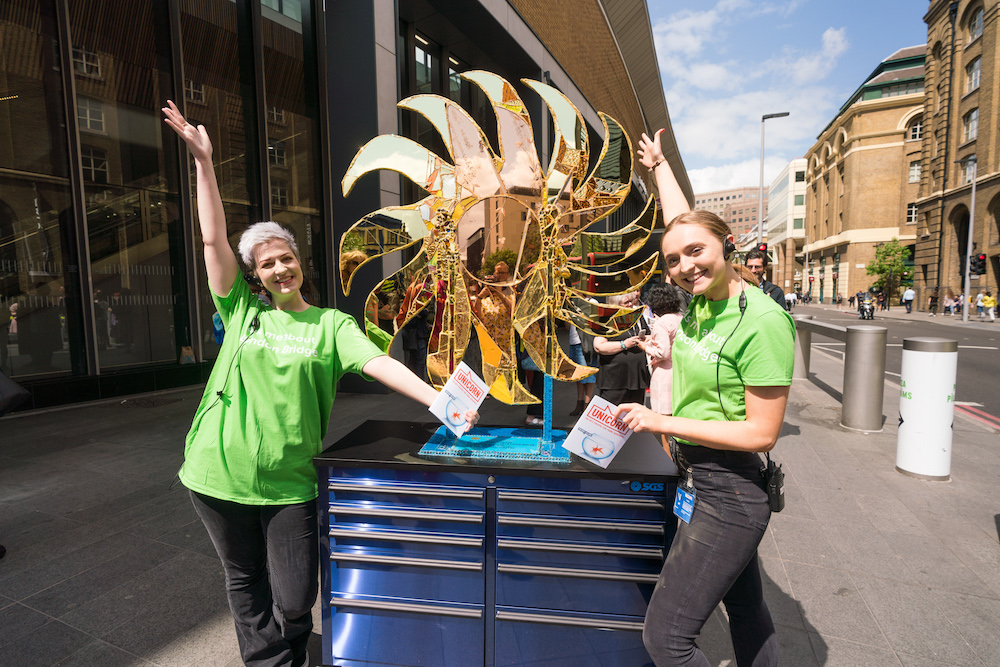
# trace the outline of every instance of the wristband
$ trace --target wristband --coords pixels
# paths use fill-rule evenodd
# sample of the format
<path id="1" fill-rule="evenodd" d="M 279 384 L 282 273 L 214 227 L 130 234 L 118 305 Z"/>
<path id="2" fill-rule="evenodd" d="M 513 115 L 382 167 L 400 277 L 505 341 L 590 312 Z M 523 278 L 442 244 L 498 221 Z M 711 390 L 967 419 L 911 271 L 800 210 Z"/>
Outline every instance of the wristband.
<path id="1" fill-rule="evenodd" d="M 649 169 L 651 173 L 661 164 L 665 162 L 665 158 L 662 157 L 656 161 Z"/>
<path id="2" fill-rule="evenodd" d="M 620 343 L 622 350 L 627 350 L 626 345 L 624 341 L 620 341 Z"/>

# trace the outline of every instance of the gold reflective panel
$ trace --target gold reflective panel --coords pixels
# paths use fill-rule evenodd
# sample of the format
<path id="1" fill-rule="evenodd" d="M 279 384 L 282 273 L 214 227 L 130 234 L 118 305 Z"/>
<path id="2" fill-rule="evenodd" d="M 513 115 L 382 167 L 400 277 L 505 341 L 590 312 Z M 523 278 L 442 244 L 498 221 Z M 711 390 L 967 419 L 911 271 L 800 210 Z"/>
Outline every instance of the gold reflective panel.
<path id="1" fill-rule="evenodd" d="M 544 173 L 539 161 L 530 118 L 520 97 L 507 81 L 490 72 L 474 71 L 461 75 L 482 89 L 495 113 L 499 146 L 495 152 L 474 119 L 453 101 L 429 94 L 408 98 L 398 105 L 423 116 L 438 130 L 453 162 L 448 162 L 410 140 L 389 135 L 374 138 L 360 150 L 343 180 L 345 197 L 358 178 L 379 168 L 398 171 L 430 194 L 414 204 L 377 210 L 351 227 L 340 240 L 342 281 L 349 292 L 353 272 L 367 261 L 421 243 L 415 258 L 369 293 L 365 317 L 368 336 L 383 344 L 416 317 L 427 318 L 431 331 L 426 366 L 433 385 L 441 387 L 464 355 L 474 327 L 482 354 L 482 373 L 493 397 L 512 405 L 539 401 L 518 380 L 516 340 L 518 335 L 528 355 L 549 377 L 575 382 L 598 371 L 571 361 L 557 343 L 557 320 L 573 325 L 590 335 L 616 336 L 633 326 L 642 310 L 602 305 L 592 299 L 638 289 L 654 274 L 658 253 L 634 260 L 649 238 L 657 213 L 651 197 L 641 215 L 617 233 L 593 233 L 584 231 L 622 205 L 630 190 L 633 164 L 631 142 L 617 121 L 601 113 L 605 139 L 594 169 L 587 175 L 589 155 L 587 131 L 581 114 L 562 93 L 540 82 L 524 81 L 550 108 L 554 127 L 553 159 Z"/>

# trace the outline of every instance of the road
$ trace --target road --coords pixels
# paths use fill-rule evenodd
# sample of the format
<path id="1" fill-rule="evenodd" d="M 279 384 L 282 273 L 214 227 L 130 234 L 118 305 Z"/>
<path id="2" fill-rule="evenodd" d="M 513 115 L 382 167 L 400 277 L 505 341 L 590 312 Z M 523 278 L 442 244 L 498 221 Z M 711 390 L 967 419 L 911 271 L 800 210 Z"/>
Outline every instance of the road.
<path id="1" fill-rule="evenodd" d="M 875 320 L 866 323 L 887 327 L 886 378 L 898 384 L 900 377 L 903 339 L 915 337 L 938 337 L 957 340 L 959 345 L 956 406 L 965 413 L 993 423 L 1000 430 L 1000 319 L 994 324 L 978 324 L 978 316 L 975 323 L 962 326 L 960 316 L 953 318 L 945 317 L 929 318 L 923 313 L 912 313 L 913 319 L 903 319 L 903 307 L 893 307 L 888 317 L 876 313 Z M 833 310 L 830 306 L 811 305 L 796 307 L 795 314 L 813 314 L 816 320 L 842 326 L 849 326 L 861 323 L 853 313 Z M 813 346 L 827 350 L 835 354 L 843 355 L 844 343 L 813 333 Z"/>

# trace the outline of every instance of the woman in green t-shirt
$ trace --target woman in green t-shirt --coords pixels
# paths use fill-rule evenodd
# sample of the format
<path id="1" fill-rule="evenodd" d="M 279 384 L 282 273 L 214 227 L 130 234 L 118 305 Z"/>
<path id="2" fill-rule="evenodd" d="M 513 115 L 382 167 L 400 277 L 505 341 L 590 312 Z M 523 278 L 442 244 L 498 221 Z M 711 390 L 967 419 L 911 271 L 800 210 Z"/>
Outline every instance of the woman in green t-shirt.
<path id="1" fill-rule="evenodd" d="M 756 550 L 771 516 L 758 453 L 770 451 L 779 436 L 791 382 L 794 353 L 794 325 L 789 315 L 771 299 L 745 282 L 730 261 L 736 245 L 728 225 L 709 211 L 689 211 L 686 200 L 663 156 L 658 133 L 651 139 L 644 134 L 639 149 L 640 162 L 654 172 L 667 224 L 661 241 L 666 269 L 673 283 L 694 295 L 677 333 L 673 353 L 673 416 L 660 415 L 636 403 L 620 405 L 617 414 L 634 430 L 663 434 L 678 443 L 671 453 L 681 474 L 681 487 L 694 487 L 687 506 L 676 512 L 681 520 L 647 610 L 643 639 L 656 665 L 709 665 L 694 641 L 719 601 L 726 605 L 737 664 L 763 666 L 777 663 L 777 638 L 763 595 Z"/>
<path id="2" fill-rule="evenodd" d="M 242 658 L 246 665 L 306 665 L 306 644 L 312 628 L 311 612 L 318 590 L 317 480 L 312 458 L 319 453 L 329 420 L 337 382 L 347 371 L 365 375 L 429 407 L 439 393 L 368 340 L 352 317 L 336 310 L 315 307 L 302 298 L 303 271 L 293 235 L 274 221 L 251 225 L 239 239 L 240 256 L 268 297 L 266 305 L 252 293 L 229 243 L 225 215 L 212 161 L 212 146 L 205 127 L 188 124 L 172 101 L 163 110 L 166 123 L 184 140 L 196 163 L 197 203 L 209 288 L 227 332 L 185 444 L 185 461 L 179 473 L 223 563 Z M 470 426 L 478 420 L 477 412 L 465 414 Z"/>

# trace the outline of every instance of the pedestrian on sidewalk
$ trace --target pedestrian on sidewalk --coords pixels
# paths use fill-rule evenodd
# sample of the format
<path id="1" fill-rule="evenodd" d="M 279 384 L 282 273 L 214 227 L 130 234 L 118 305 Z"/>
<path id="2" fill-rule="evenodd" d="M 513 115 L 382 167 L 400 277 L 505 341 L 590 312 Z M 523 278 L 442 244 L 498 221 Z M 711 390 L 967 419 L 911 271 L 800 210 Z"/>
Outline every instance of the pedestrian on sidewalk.
<path id="1" fill-rule="evenodd" d="M 647 296 L 647 302 L 655 316 L 651 329 L 651 335 L 645 340 L 639 342 L 639 346 L 648 356 L 651 368 L 650 391 L 650 403 L 652 411 L 666 415 L 672 414 L 672 349 L 685 307 L 680 288 L 667 284 L 657 284 L 652 287 Z"/>
<path id="2" fill-rule="evenodd" d="M 746 285 L 729 260 L 735 249 L 733 233 L 726 223 L 709 211 L 688 211 L 684 195 L 663 156 L 658 133 L 652 141 L 644 134 L 639 149 L 640 162 L 654 172 L 666 221 L 662 244 L 666 270 L 674 283 L 695 295 L 677 333 L 674 351 L 673 416 L 660 415 L 636 403 L 620 405 L 616 414 L 632 429 L 668 435 L 682 479 L 694 489 L 692 513 L 680 512 L 679 526 L 648 605 L 643 634 L 644 644 L 656 665 L 705 665 L 709 663 L 694 641 L 720 601 L 726 606 L 737 665 L 765 667 L 777 664 L 778 641 L 764 597 L 756 550 L 771 516 L 758 453 L 771 450 L 779 437 L 792 379 L 795 331 L 791 316 L 755 288 Z"/>
<path id="3" fill-rule="evenodd" d="M 912 305 L 915 298 L 916 294 L 912 287 L 908 287 L 904 292 L 902 297 L 904 305 L 908 314 L 912 312 Z"/>
<path id="4" fill-rule="evenodd" d="M 975 305 L 981 322 L 985 319 L 984 293 L 981 290 L 976 296 Z"/>
<path id="5" fill-rule="evenodd" d="M 956 301 L 954 294 L 948 291 L 945 296 L 943 307 L 944 309 L 944 314 L 949 316 L 953 315 Z"/>
<path id="6" fill-rule="evenodd" d="M 766 279 L 765 274 L 768 262 L 768 258 L 766 253 L 757 248 L 752 248 L 746 255 L 744 263 L 747 269 L 757 277 L 757 284 L 760 289 L 777 303 L 788 310 L 788 297 L 781 288 Z"/>
<path id="7" fill-rule="evenodd" d="M 347 371 L 364 375 L 429 406 L 439 393 L 370 341 L 351 316 L 334 309 L 317 307 L 303 297 L 304 276 L 294 236 L 275 222 L 254 223 L 241 236 L 238 252 L 253 278 L 245 279 L 228 239 L 227 223 L 212 160 L 212 145 L 205 127 L 189 125 L 171 100 L 162 110 L 167 124 L 184 140 L 196 164 L 198 214 L 209 286 L 213 301 L 230 335 L 226 335 L 185 443 L 184 462 L 177 476 L 184 484 L 222 562 L 241 655 L 246 666 L 300 666 L 308 663 L 306 645 L 313 626 L 311 613 L 318 591 L 317 474 L 311 460 L 319 453 L 331 414 L 337 382 Z M 267 304 L 251 292 L 250 279 L 268 295 Z M 470 426 L 479 418 L 474 411 L 464 415 Z"/>
<path id="8" fill-rule="evenodd" d="M 988 315 L 991 323 L 995 321 L 995 312 L 997 304 L 997 301 L 990 291 L 987 291 L 985 296 L 983 299 L 983 305 Z"/>

